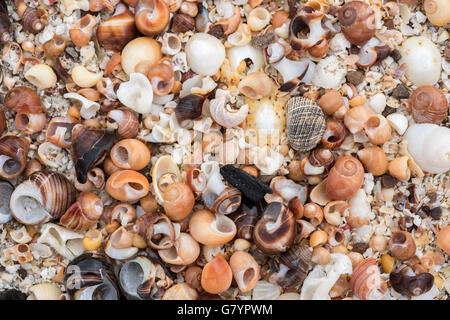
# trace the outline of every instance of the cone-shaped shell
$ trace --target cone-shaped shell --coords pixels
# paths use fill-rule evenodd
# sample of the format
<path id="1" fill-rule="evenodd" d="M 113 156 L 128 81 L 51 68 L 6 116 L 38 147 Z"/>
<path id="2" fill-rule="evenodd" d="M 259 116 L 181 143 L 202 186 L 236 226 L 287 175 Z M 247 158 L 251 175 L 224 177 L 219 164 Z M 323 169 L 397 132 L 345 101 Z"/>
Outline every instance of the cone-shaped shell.
<path id="1" fill-rule="evenodd" d="M 294 149 L 302 152 L 312 150 L 320 142 L 326 127 L 325 118 L 322 110 L 318 104 L 311 100 L 303 97 L 294 97 L 289 100 L 287 104 L 287 133 L 290 146 Z"/>

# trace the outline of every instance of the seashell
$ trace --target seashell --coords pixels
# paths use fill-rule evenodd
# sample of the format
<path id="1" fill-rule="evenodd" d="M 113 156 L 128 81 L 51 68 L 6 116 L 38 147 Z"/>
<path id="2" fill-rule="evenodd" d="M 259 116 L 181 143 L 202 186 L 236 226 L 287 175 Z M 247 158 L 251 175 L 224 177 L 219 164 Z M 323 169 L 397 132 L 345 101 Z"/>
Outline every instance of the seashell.
<path id="1" fill-rule="evenodd" d="M 161 52 L 168 55 L 176 55 L 181 49 L 181 41 L 179 37 L 175 34 L 165 32 L 162 38 L 162 43 Z"/>
<path id="2" fill-rule="evenodd" d="M 260 31 L 270 23 L 271 17 L 270 12 L 266 9 L 262 7 L 257 7 L 259 8 L 255 8 L 249 12 L 247 19 L 247 23 L 251 31 Z"/>
<path id="3" fill-rule="evenodd" d="M 149 113 L 151 111 L 153 98 L 153 89 L 151 83 L 147 77 L 140 73 L 131 73 L 130 78 L 128 82 L 122 82 L 117 92 L 117 96 L 120 102 L 124 105 L 136 112 L 143 114 Z"/>
<path id="4" fill-rule="evenodd" d="M 6 119 L 3 109 L 0 109 L 0 134 L 2 134 L 6 128 Z"/>
<path id="5" fill-rule="evenodd" d="M 282 289 L 279 285 L 268 282 L 268 281 L 261 280 L 256 283 L 256 284 L 252 292 L 252 299 L 255 300 L 272 300 L 277 299 L 279 296 L 280 298 L 281 290 Z"/>
<path id="6" fill-rule="evenodd" d="M 0 224 L 6 223 L 10 221 L 12 218 L 11 209 L 10 211 L 9 205 L 11 197 L 11 195 L 13 192 L 14 188 L 10 182 L 4 180 L 0 180 Z"/>
<path id="7" fill-rule="evenodd" d="M 16 289 L 7 289 L 9 290 L 5 290 L 0 293 L 0 300 L 9 300 L 7 301 L 14 300 L 26 300 L 27 296 L 22 292 Z"/>
<path id="8" fill-rule="evenodd" d="M 389 277 L 390 283 L 393 289 L 403 295 L 408 296 L 416 296 L 421 295 L 431 290 L 432 286 L 433 288 L 434 279 L 433 275 L 429 273 L 420 273 L 422 274 L 412 276 L 400 273 L 394 272 L 390 272 Z"/>
<path id="9" fill-rule="evenodd" d="M 55 224 L 51 223 L 45 223 L 41 228 L 41 236 L 37 239 L 37 243 L 42 243 L 46 244 L 55 249 L 57 253 L 66 258 L 71 260 L 83 253 L 84 249 L 82 242 L 82 235 Z"/>
<path id="10" fill-rule="evenodd" d="M 158 34 L 162 32 L 167 26 L 169 22 L 170 16 L 169 7 L 164 0 L 138 0 L 135 7 L 135 16 L 136 26 L 139 31 L 144 34 L 150 36 Z"/>
<path id="11" fill-rule="evenodd" d="M 127 109 L 115 109 L 108 112 L 108 119 L 110 122 L 114 122 L 118 124 L 117 132 L 120 138 L 133 138 L 137 135 L 139 127 L 139 122 L 137 116 L 131 111 Z"/>
<path id="12" fill-rule="evenodd" d="M 164 262 L 169 263 L 175 265 L 189 265 L 195 262 L 198 257 L 200 253 L 200 247 L 198 243 L 187 233 L 181 232 L 179 236 L 172 247 L 168 249 L 160 250 L 158 252 L 159 255 Z M 164 242 L 164 239 L 161 241 Z"/>
<path id="13" fill-rule="evenodd" d="M 364 130 L 370 141 L 374 144 L 382 144 L 390 140 L 392 129 L 387 120 L 383 115 L 376 114 L 369 117 L 364 125 Z"/>
<path id="14" fill-rule="evenodd" d="M 174 76 L 174 71 L 170 60 L 163 60 L 158 63 L 150 67 L 149 71 L 147 74 L 155 94 L 162 96 L 166 95 L 170 93 L 173 87 L 175 79 Z"/>
<path id="15" fill-rule="evenodd" d="M 392 235 L 389 241 L 389 248 L 391 251 L 392 256 L 396 258 L 401 261 L 410 260 L 415 254 L 416 250 L 416 246 L 415 242 L 410 233 L 403 231 L 395 231 Z"/>
<path id="16" fill-rule="evenodd" d="M 45 135 L 47 140 L 53 144 L 59 147 L 64 148 L 70 148 L 72 144 L 72 130 L 75 125 L 79 123 L 75 118 L 68 116 L 66 117 L 56 117 L 51 119 L 48 125 Z"/>
<path id="17" fill-rule="evenodd" d="M 240 82 L 238 86 L 240 92 L 249 98 L 257 100 L 270 95 L 275 86 L 273 80 L 268 77 L 264 72 L 255 72 L 249 74 L 243 78 Z"/>
<path id="18" fill-rule="evenodd" d="M 92 229 L 85 233 L 83 240 L 83 244 L 84 248 L 88 251 L 94 251 L 98 249 L 102 244 L 103 240 L 103 236 L 101 232 L 96 229 Z"/>
<path id="19" fill-rule="evenodd" d="M 31 241 L 32 239 L 28 232 L 27 231 L 25 226 L 23 226 L 19 229 L 17 229 L 12 231 L 11 230 L 9 234 L 12 240 L 17 243 L 27 243 Z"/>
<path id="20" fill-rule="evenodd" d="M 237 237 L 248 240 L 251 240 L 253 236 L 253 232 L 255 225 L 258 220 L 260 211 L 257 205 L 252 207 L 248 206 L 244 203 L 242 203 L 239 209 L 233 213 L 229 216 L 234 222 L 236 226 L 237 230 Z"/>
<path id="21" fill-rule="evenodd" d="M 150 260 L 149 258 L 143 256 L 139 256 L 124 263 L 120 269 L 118 279 L 121 291 L 128 299 L 139 300 L 159 299 L 165 291 L 165 288 L 170 286 L 172 280 L 168 277 L 160 264 L 154 260 Z M 162 285 L 159 283 L 166 283 L 166 285 Z"/>
<path id="22" fill-rule="evenodd" d="M 76 65 L 72 68 L 71 75 L 72 79 L 75 84 L 82 88 L 89 88 L 94 86 L 99 82 L 102 77 L 102 72 L 96 73 L 87 70 L 84 66 L 80 65 Z M 65 97 L 70 94 L 66 94 Z"/>
<path id="23" fill-rule="evenodd" d="M 202 108 L 204 101 L 204 97 L 196 94 L 190 94 L 180 99 L 175 110 L 175 113 L 178 121 L 181 125 L 185 120 L 195 119 L 200 117 L 202 112 Z"/>
<path id="24" fill-rule="evenodd" d="M 71 298 L 75 300 L 119 300 L 119 291 L 116 278 L 113 271 L 113 268 L 108 260 L 106 260 L 104 256 L 92 253 L 86 253 L 77 257 L 70 262 L 65 271 L 64 278 L 64 283 Z"/>
<path id="25" fill-rule="evenodd" d="M 203 269 L 201 277 L 201 285 L 203 289 L 207 292 L 214 294 L 221 293 L 225 291 L 230 287 L 232 280 L 233 275 L 230 266 L 220 253 L 215 258 L 206 264 Z"/>
<path id="26" fill-rule="evenodd" d="M 314 63 L 306 58 L 303 58 L 298 61 L 291 60 L 286 58 L 287 57 L 282 57 L 280 61 L 275 62 L 271 65 L 280 73 L 283 80 L 283 85 L 279 89 L 281 92 L 290 91 L 293 87 L 297 85 L 300 80 L 306 83 L 311 81 L 310 73 L 314 71 L 315 66 Z M 273 55 L 271 55 L 270 59 L 273 59 Z M 270 46 L 266 51 L 268 53 Z"/>
<path id="27" fill-rule="evenodd" d="M 103 211 L 103 202 L 98 196 L 93 193 L 89 192 L 82 192 L 77 199 L 60 218 L 60 224 L 69 229 L 76 231 L 85 231 L 94 226 L 97 221 L 100 217 Z"/>
<path id="28" fill-rule="evenodd" d="M 337 148 L 344 142 L 346 135 L 346 131 L 343 122 L 335 119 L 330 119 L 326 121 L 326 127 L 323 135 L 321 141 L 323 146 L 327 148 L 333 149 Z"/>
<path id="29" fill-rule="evenodd" d="M 418 88 L 413 92 L 410 98 L 412 110 L 412 114 L 413 118 L 416 123 L 430 123 L 439 124 L 447 118 L 448 109 L 449 109 L 447 100 L 443 92 L 439 89 L 429 85 L 425 85 Z"/>
<path id="30" fill-rule="evenodd" d="M 113 259 L 122 260 L 128 259 L 132 257 L 137 253 L 139 249 L 133 246 L 133 233 L 125 229 L 125 227 L 120 227 L 112 233 L 105 246 L 104 251 L 106 255 Z"/>
<path id="31" fill-rule="evenodd" d="M 16 0 L 15 3 L 19 10 L 18 11 L 24 31 L 36 34 L 43 30 L 48 23 L 48 19 L 49 17 L 47 13 L 44 8 L 35 8 L 25 5 L 23 0 Z M 18 7 L 23 5 L 27 8 L 23 12 L 22 9 Z"/>
<path id="32" fill-rule="evenodd" d="M 55 35 L 53 38 L 47 41 L 43 44 L 43 48 L 45 55 L 51 59 L 55 59 L 61 55 L 64 51 L 66 47 L 66 40 L 60 35 Z"/>
<path id="33" fill-rule="evenodd" d="M 237 126 L 243 122 L 247 118 L 248 112 L 248 105 L 246 104 L 239 107 L 226 102 L 226 96 L 221 96 L 211 100 L 209 105 L 209 109 L 211 116 L 217 123 L 226 128 L 231 128 Z"/>
<path id="34" fill-rule="evenodd" d="M 56 283 L 43 282 L 43 283 L 33 285 L 29 289 L 30 294 L 27 298 L 27 300 L 60 300 L 62 295 L 62 291 Z"/>
<path id="35" fill-rule="evenodd" d="M 193 192 L 191 190 L 188 185 L 180 182 L 175 182 L 168 185 L 163 194 L 164 204 L 164 209 L 166 214 L 171 220 L 176 221 L 180 221 L 187 217 L 191 212 L 194 206 L 195 201 Z"/>
<path id="36" fill-rule="evenodd" d="M 394 159 L 390 162 L 388 167 L 389 171 L 390 174 L 394 177 L 400 180 L 407 181 L 409 180 L 411 175 L 411 171 L 408 166 L 408 160 L 409 160 L 408 156 L 401 156 L 403 157 L 398 157 Z"/>
<path id="37" fill-rule="evenodd" d="M 136 222 L 135 226 L 133 226 L 134 230 L 141 236 L 146 239 L 148 245 L 153 249 L 162 250 L 171 248 L 179 234 L 179 224 L 171 222 L 169 218 L 166 215 L 157 213 L 152 213 L 150 214 L 146 214 L 138 218 Z M 163 239 L 160 238 L 163 236 Z"/>
<path id="38" fill-rule="evenodd" d="M 425 0 L 423 5 L 428 19 L 433 25 L 438 26 L 444 26 L 450 22 L 450 9 L 448 1 L 442 0 Z"/>
<path id="39" fill-rule="evenodd" d="M 86 183 L 88 171 L 96 165 L 99 160 L 103 157 L 107 149 L 111 147 L 113 143 L 113 136 L 110 134 L 100 130 L 90 129 L 81 125 L 76 125 L 72 130 L 72 143 L 71 150 L 72 158 L 75 164 L 76 174 L 77 180 L 81 183 Z"/>
<path id="40" fill-rule="evenodd" d="M 5 250 L 4 251 L 5 258 L 9 259 L 11 255 L 14 255 L 15 259 L 20 263 L 18 264 L 24 264 L 29 263 L 33 260 L 33 256 L 30 250 L 30 249 L 29 245 L 25 244 L 17 244 Z"/>
<path id="41" fill-rule="evenodd" d="M 180 13 L 173 15 L 172 22 L 171 32 L 180 32 L 185 33 L 183 32 L 193 31 L 195 28 L 195 22 L 194 18 L 186 14 Z"/>
<path id="42" fill-rule="evenodd" d="M 42 258 L 46 258 L 50 257 L 53 253 L 49 246 L 46 245 L 41 243 L 31 243 L 30 246 L 31 253 L 32 253 L 35 260 L 37 260 L 42 257 Z"/>
<path id="43" fill-rule="evenodd" d="M 121 171 L 114 172 L 108 179 L 106 183 L 106 190 L 110 196 L 117 200 L 122 201 L 132 201 L 137 200 L 145 196 L 149 191 L 150 186 L 146 177 L 138 172 L 131 170 L 119 170 Z"/>
<path id="44" fill-rule="evenodd" d="M 386 282 L 382 278 L 375 259 L 371 258 L 367 258 L 362 261 L 354 270 L 350 280 L 350 284 L 352 288 L 354 294 L 358 299 L 365 300 L 382 300 L 386 293 L 388 288 Z"/>
<path id="45" fill-rule="evenodd" d="M 320 205 L 325 206 L 328 202 L 332 201 L 331 200 L 326 192 L 326 183 L 327 179 L 324 179 L 324 180 L 314 187 L 309 194 L 311 201 Z"/>
<path id="46" fill-rule="evenodd" d="M 360 105 L 362 106 L 357 106 L 350 109 L 345 113 L 344 119 L 344 123 L 348 130 L 353 134 L 363 131 L 365 125 L 368 120 L 373 114 L 370 108 L 364 105 Z"/>
<path id="47" fill-rule="evenodd" d="M 362 185 L 364 177 L 364 169 L 361 163 L 356 158 L 349 156 L 341 156 L 336 160 L 335 165 L 331 169 L 328 175 L 326 186 L 326 192 L 331 199 L 338 200 L 346 200 L 353 196 Z"/>
<path id="48" fill-rule="evenodd" d="M 303 184 L 298 184 L 291 180 L 280 176 L 281 177 L 276 177 L 271 180 L 270 187 L 273 191 L 275 196 L 276 195 L 282 198 L 280 200 L 286 203 L 290 202 L 293 198 L 297 197 L 302 204 L 306 203 L 307 195 L 307 187 Z M 266 194 L 265 199 L 270 200 L 270 196 Z M 273 202 L 272 200 L 268 202 Z"/>
<path id="49" fill-rule="evenodd" d="M 229 35 L 235 32 L 238 28 L 241 22 L 241 18 L 239 6 L 234 6 L 233 12 L 232 15 L 226 18 L 223 18 L 220 20 L 214 25 L 221 25 L 224 31 L 224 35 Z M 250 17 L 250 13 L 247 19 L 247 22 Z"/>
<path id="50" fill-rule="evenodd" d="M 198 293 L 196 290 L 186 283 L 179 283 L 175 285 L 174 285 L 167 290 L 164 294 L 162 298 L 162 300 L 196 300 L 198 297 Z"/>
<path id="51" fill-rule="evenodd" d="M 389 123 L 392 127 L 399 135 L 403 135 L 408 127 L 408 121 L 406 117 L 403 114 L 399 113 L 393 113 L 389 115 L 385 118 L 389 121 Z"/>
<path id="52" fill-rule="evenodd" d="M 442 59 L 438 48 L 432 41 L 422 36 L 415 36 L 409 38 L 403 42 L 402 46 L 399 50 L 402 57 L 398 63 L 401 64 L 405 63 L 407 67 L 405 75 L 409 81 L 413 82 L 415 86 L 432 85 L 437 83 L 440 78 Z"/>
<path id="53" fill-rule="evenodd" d="M 339 9 L 338 14 L 339 21 L 341 25 L 341 30 L 348 41 L 355 45 L 361 46 L 374 36 L 376 27 L 375 11 L 366 3 L 362 1 L 357 1 L 355 2 L 347 2 Z"/>
<path id="54" fill-rule="evenodd" d="M 225 48 L 220 40 L 206 33 L 195 33 L 188 41 L 185 47 L 186 57 L 189 65 L 192 70 L 193 71 L 200 75 L 210 76 L 216 74 L 225 58 Z"/>
<path id="55" fill-rule="evenodd" d="M 280 256 L 280 267 L 278 272 L 275 276 L 274 279 L 282 288 L 287 289 L 293 289 L 297 290 L 302 284 L 308 273 L 308 272 L 312 265 L 312 250 L 307 246 L 303 245 L 299 245 L 291 248 Z"/>
<path id="56" fill-rule="evenodd" d="M 379 147 L 375 146 L 370 146 L 372 147 L 367 147 L 362 149 L 357 152 L 359 158 L 368 172 L 373 174 L 374 176 L 378 176 L 382 175 L 387 172 L 388 166 L 388 161 L 386 155 L 383 150 Z"/>
<path id="57" fill-rule="evenodd" d="M 177 182 L 181 182 L 181 175 L 178 166 L 171 155 L 166 155 L 159 158 L 152 167 L 151 171 L 152 181 L 152 189 L 154 192 L 159 203 L 163 203 L 164 201 L 163 194 L 166 188 L 170 183 Z"/>
<path id="58" fill-rule="evenodd" d="M 147 146 L 142 142 L 136 139 L 125 139 L 116 143 L 112 148 L 110 152 L 110 156 L 112 161 L 114 165 L 121 169 L 128 169 L 138 171 L 146 167 L 150 161 L 151 153 Z"/>
<path id="59" fill-rule="evenodd" d="M 290 146 L 297 151 L 308 151 L 314 148 L 320 142 L 326 127 L 324 115 L 320 107 L 312 100 L 302 97 L 290 98 L 287 104 L 287 115 L 286 119 L 287 125 L 286 129 Z"/>
<path id="60" fill-rule="evenodd" d="M 213 213 L 207 210 L 201 210 L 194 212 L 189 221 L 189 227 L 190 233 L 195 240 L 202 244 L 212 246 L 217 246 L 222 245 L 230 241 L 235 236 L 237 231 L 235 223 L 231 219 L 224 215 L 219 213 Z"/>
<path id="61" fill-rule="evenodd" d="M 330 300 L 329 292 L 341 275 L 346 274 L 352 274 L 352 265 L 350 260 L 347 255 L 336 253 L 331 253 L 331 261 L 326 265 L 316 265 L 312 271 L 308 275 L 303 282 L 303 284 L 300 293 L 300 300 Z"/>
<path id="62" fill-rule="evenodd" d="M 42 90 L 47 89 L 53 87 L 56 83 L 57 79 L 56 75 L 51 67 L 45 64 L 37 64 L 34 65 L 24 73 L 24 77 L 32 84 L 38 88 Z"/>
<path id="63" fill-rule="evenodd" d="M 258 202 L 262 200 L 265 194 L 272 193 L 272 189 L 258 179 L 252 176 L 246 172 L 241 169 L 237 168 L 232 165 L 226 165 L 220 168 L 220 173 L 224 178 L 228 182 L 234 187 L 241 191 L 243 195 L 249 199 L 254 202 Z"/>
<path id="64" fill-rule="evenodd" d="M 325 115 L 330 115 L 334 113 L 342 106 L 343 102 L 341 94 L 335 89 L 331 89 L 320 98 L 318 102 L 319 106 L 321 107 Z"/>
<path id="65" fill-rule="evenodd" d="M 46 122 L 46 115 L 42 113 L 37 114 L 27 113 L 18 113 L 15 120 L 16 124 L 16 125 L 20 131 L 26 134 L 33 134 L 41 131 L 44 129 Z"/>
<path id="66" fill-rule="evenodd" d="M 259 277 L 260 271 L 260 267 L 256 261 L 253 256 L 248 253 L 241 251 L 237 251 L 230 257 L 229 264 L 234 278 L 241 292 L 247 292 L 253 289 Z"/>
<path id="67" fill-rule="evenodd" d="M 450 129 L 433 124 L 412 124 L 405 133 L 405 139 L 408 143 L 407 148 L 414 160 L 415 160 L 422 170 L 432 173 L 443 173 L 450 170 L 449 146 L 447 142 L 450 137 Z"/>
<path id="68" fill-rule="evenodd" d="M 19 86 L 12 89 L 8 91 L 4 98 L 4 103 L 5 107 L 14 111 L 18 113 L 40 113 L 43 111 L 40 99 L 38 95 L 31 89 L 27 87 Z"/>
<path id="69" fill-rule="evenodd" d="M 82 47 L 88 44 L 94 33 L 94 31 L 97 21 L 95 17 L 89 14 L 87 14 L 80 19 L 74 22 L 71 26 L 69 30 L 69 34 L 72 41 L 76 46 Z"/>
<path id="70" fill-rule="evenodd" d="M 144 65 L 149 67 L 158 62 L 162 57 L 161 47 L 159 43 L 155 40 L 149 37 L 139 37 L 127 43 L 123 49 L 121 55 L 121 63 L 123 70 L 127 75 L 131 75 L 132 73 L 137 72 L 137 67 Z"/>
<path id="71" fill-rule="evenodd" d="M 262 49 L 255 48 L 250 44 L 244 46 L 240 46 L 232 47 L 227 49 L 227 56 L 230 62 L 231 70 L 235 72 L 242 73 L 242 71 L 238 71 L 238 68 L 242 66 L 242 62 L 248 59 L 251 59 L 252 64 L 248 70 L 247 74 L 262 70 L 265 64 L 264 53 Z"/>
<path id="72" fill-rule="evenodd" d="M 200 170 L 201 169 L 194 167 L 190 167 L 186 172 L 186 184 L 190 187 L 193 192 L 197 193 L 201 193 L 206 189 L 207 183 L 207 178 L 204 172 Z"/>
<path id="73" fill-rule="evenodd" d="M 114 11 L 114 7 L 116 7 L 120 1 L 121 0 L 90 0 L 89 5 L 89 11 L 96 12 L 98 12 L 104 9 L 111 13 Z"/>
<path id="74" fill-rule="evenodd" d="M 48 221 L 52 219 L 58 219 L 75 200 L 75 190 L 70 182 L 62 175 L 58 173 L 45 173 L 39 172 L 32 175 L 26 180 L 16 187 L 11 196 L 10 207 L 14 218 L 25 224 L 40 224 Z"/>
<path id="75" fill-rule="evenodd" d="M 449 239 L 450 233 L 450 226 L 446 226 L 442 228 L 441 228 L 438 233 L 437 235 L 436 242 L 437 246 L 447 253 L 447 255 L 450 251 L 450 243 Z"/>
<path id="76" fill-rule="evenodd" d="M 322 20 L 324 16 L 324 12 L 313 11 L 311 7 L 305 7 L 299 11 L 291 20 L 289 28 L 289 37 L 290 43 L 293 49 L 298 51 L 320 46 L 321 43 L 326 45 L 325 54 L 328 48 L 326 37 L 328 32 L 322 28 Z M 302 39 L 298 37 L 298 33 L 307 34 L 307 37 Z M 306 33 L 304 29 L 308 29 L 310 33 Z M 319 55 L 323 55 L 323 51 Z"/>
<path id="77" fill-rule="evenodd" d="M 20 175 L 25 169 L 27 162 L 27 155 L 29 150 L 30 142 L 28 139 L 22 136 L 21 137 L 10 135 L 5 135 L 0 138 L 0 176 L 7 179 L 11 179 L 16 177 Z"/>
<path id="78" fill-rule="evenodd" d="M 107 50 L 119 51 L 130 41 L 136 37 L 136 29 L 134 16 L 124 4 L 119 3 L 116 8 L 114 14 L 107 20 L 100 23 L 97 29 L 96 34 L 99 43 Z"/>
<path id="79" fill-rule="evenodd" d="M 4 43 L 10 40 L 10 36 L 11 22 L 9 17 L 8 14 L 6 3 L 2 2 L 1 4 L 0 2 L 0 43 Z"/>
<path id="80" fill-rule="evenodd" d="M 281 203 L 277 202 L 271 202 L 265 209 L 260 220 L 256 223 L 253 236 L 255 243 L 260 250 L 267 254 L 278 254 L 287 250 L 293 243 L 296 233 L 296 227 L 295 218 L 292 212 L 285 206 Z"/>

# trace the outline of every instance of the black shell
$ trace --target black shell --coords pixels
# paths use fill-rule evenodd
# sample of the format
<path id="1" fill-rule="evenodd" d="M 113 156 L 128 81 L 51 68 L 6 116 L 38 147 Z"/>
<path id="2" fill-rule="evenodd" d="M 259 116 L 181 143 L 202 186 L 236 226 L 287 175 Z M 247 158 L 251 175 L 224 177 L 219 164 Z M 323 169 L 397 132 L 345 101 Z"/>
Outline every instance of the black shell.
<path id="1" fill-rule="evenodd" d="M 390 276 L 390 283 L 394 290 L 404 295 L 409 296 L 415 296 L 423 294 L 429 291 L 432 287 L 434 282 L 434 278 L 432 274 L 428 273 L 422 273 L 418 275 L 414 276 L 408 276 L 401 273 L 391 272 L 389 276 Z"/>
<path id="2" fill-rule="evenodd" d="M 204 97 L 199 95 L 194 94 L 190 94 L 180 99 L 175 110 L 175 113 L 178 121 L 181 125 L 184 120 L 195 119 L 201 116 L 203 103 L 205 99 Z"/>
<path id="3" fill-rule="evenodd" d="M 10 32 L 11 22 L 9 18 L 7 9 L 6 4 L 4 1 L 0 1 L 0 43 L 9 41 L 10 39 Z"/>
<path id="4" fill-rule="evenodd" d="M 112 147 L 114 140 L 114 136 L 101 130 L 98 130 L 87 128 L 81 125 L 76 125 L 72 131 L 72 158 L 75 164 L 76 176 L 78 181 L 83 184 L 87 182 L 87 173 L 105 153 L 109 149 Z"/>
<path id="5" fill-rule="evenodd" d="M 258 202 L 262 200 L 265 194 L 272 193 L 272 189 L 260 180 L 254 177 L 241 169 L 237 168 L 232 165 L 226 165 L 220 168 L 220 172 L 224 179 L 240 191 L 245 197 L 254 202 Z"/>
<path id="6" fill-rule="evenodd" d="M 7 300 L 26 300 L 27 296 L 22 292 L 16 289 L 10 289 L 0 292 L 0 301 Z"/>
<path id="7" fill-rule="evenodd" d="M 325 130 L 326 126 L 325 118 L 322 110 L 317 103 L 304 97 L 294 97 L 289 99 L 287 106 L 287 116 L 286 120 L 287 122 L 286 127 L 289 144 L 294 149 L 302 152 L 309 151 L 316 147 L 319 142 L 320 142 Z"/>

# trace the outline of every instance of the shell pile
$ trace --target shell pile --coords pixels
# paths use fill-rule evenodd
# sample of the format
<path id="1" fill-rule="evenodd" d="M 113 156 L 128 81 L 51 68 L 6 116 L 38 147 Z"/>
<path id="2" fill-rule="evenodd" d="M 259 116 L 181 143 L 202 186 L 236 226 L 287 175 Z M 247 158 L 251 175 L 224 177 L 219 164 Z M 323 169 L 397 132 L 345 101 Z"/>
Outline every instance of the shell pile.
<path id="1" fill-rule="evenodd" d="M 450 0 L 0 0 L 0 300 L 259 300 L 263 299 L 318 300 L 448 300 L 450 296 L 450 116 Z"/>

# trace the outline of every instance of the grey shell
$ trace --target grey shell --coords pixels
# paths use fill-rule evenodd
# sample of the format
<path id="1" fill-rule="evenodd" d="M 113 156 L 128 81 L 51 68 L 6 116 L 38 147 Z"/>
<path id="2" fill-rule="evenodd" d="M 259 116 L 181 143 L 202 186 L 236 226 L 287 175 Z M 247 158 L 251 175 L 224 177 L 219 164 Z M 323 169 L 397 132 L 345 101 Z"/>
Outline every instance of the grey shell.
<path id="1" fill-rule="evenodd" d="M 287 106 L 287 134 L 290 146 L 297 151 L 305 152 L 313 149 L 320 142 L 326 127 L 326 121 L 322 110 L 317 103 L 304 97 L 294 97 L 289 99 Z"/>

